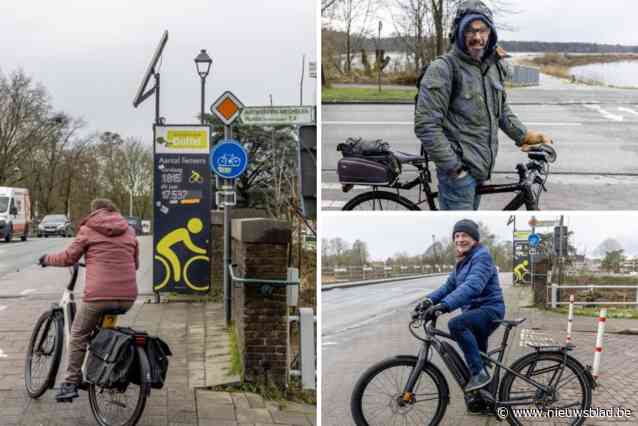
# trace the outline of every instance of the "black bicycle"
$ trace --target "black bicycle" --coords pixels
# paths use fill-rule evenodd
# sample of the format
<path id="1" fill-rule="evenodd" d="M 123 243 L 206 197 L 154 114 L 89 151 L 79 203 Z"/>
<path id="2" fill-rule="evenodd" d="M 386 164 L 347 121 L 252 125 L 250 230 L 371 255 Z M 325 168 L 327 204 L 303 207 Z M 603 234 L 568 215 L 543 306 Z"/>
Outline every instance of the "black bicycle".
<path id="1" fill-rule="evenodd" d="M 371 190 L 358 195 L 350 200 L 343 206 L 342 210 L 420 210 L 425 207 L 431 210 L 437 210 L 435 199 L 439 194 L 431 189 L 432 178 L 427 155 L 414 155 L 388 150 L 382 155 L 378 152 L 366 156 L 365 152 L 355 158 L 345 158 L 340 161 L 338 172 L 343 192 L 348 192 L 355 186 L 370 186 Z M 539 203 L 542 191 L 548 191 L 545 185 L 549 175 L 549 164 L 554 162 L 557 157 L 555 149 L 549 145 L 532 146 L 527 154 L 530 161 L 526 164 L 519 163 L 515 166 L 519 182 L 510 184 L 494 184 L 477 186 L 477 193 L 483 195 L 503 193 L 516 193 L 514 197 L 502 210 L 517 210 L 524 206 L 527 210 L 539 210 Z M 399 181 L 400 173 L 403 165 L 411 165 L 417 169 L 417 177 L 409 181 Z M 418 200 L 414 202 L 400 194 L 400 190 L 410 190 L 418 187 Z M 345 171 L 349 167 L 354 172 L 352 175 Z M 389 149 L 386 143 L 384 149 Z"/>
<path id="2" fill-rule="evenodd" d="M 55 386 L 55 381 L 61 361 L 64 346 L 68 349 L 71 327 L 76 311 L 73 291 L 76 284 L 80 266 L 85 264 L 77 263 L 71 269 L 71 277 L 59 304 L 54 304 L 38 318 L 28 345 L 25 363 L 25 386 L 30 397 L 36 399 Z M 87 390 L 92 413 L 100 426 L 132 426 L 137 424 L 145 407 L 147 397 L 150 393 L 150 367 L 145 348 L 145 334 L 134 335 L 135 349 L 132 353 L 134 357 L 130 371 L 134 372 L 139 377 L 128 377 L 132 381 L 108 388 L 85 382 L 80 385 L 80 390 Z M 95 337 L 101 328 L 114 328 L 117 320 L 117 316 L 125 313 L 118 310 L 104 313 L 91 337 Z"/>
<path id="3" fill-rule="evenodd" d="M 538 346 L 527 344 L 536 350 L 521 357 L 508 368 L 502 363 L 511 329 L 523 322 L 525 318 L 516 320 L 497 320 L 505 329 L 500 347 L 481 356 L 489 368 L 493 367 L 491 383 L 483 388 L 465 395 L 465 402 L 470 412 L 497 416 L 500 420 L 507 419 L 512 426 L 531 423 L 580 425 L 586 420 L 582 414 L 564 418 L 552 417 L 556 410 L 582 410 L 590 408 L 592 400 L 592 390 L 596 384 L 589 370 L 568 353 L 575 346 Z M 470 379 L 469 369 L 456 349 L 446 341 L 440 340 L 437 336 L 452 339 L 451 335 L 435 328 L 437 318 L 424 318 L 424 312 L 416 313 L 410 324 L 410 332 L 418 339 L 423 342 L 417 356 L 400 355 L 382 361 L 366 370 L 355 385 L 351 400 L 351 413 L 357 426 L 405 424 L 436 425 L 443 419 L 450 397 L 448 384 L 440 369 L 431 360 L 433 349 L 438 353 L 458 385 L 463 389 Z M 422 338 L 414 330 L 422 328 L 426 333 Z M 501 379 L 501 368 L 507 371 Z"/>

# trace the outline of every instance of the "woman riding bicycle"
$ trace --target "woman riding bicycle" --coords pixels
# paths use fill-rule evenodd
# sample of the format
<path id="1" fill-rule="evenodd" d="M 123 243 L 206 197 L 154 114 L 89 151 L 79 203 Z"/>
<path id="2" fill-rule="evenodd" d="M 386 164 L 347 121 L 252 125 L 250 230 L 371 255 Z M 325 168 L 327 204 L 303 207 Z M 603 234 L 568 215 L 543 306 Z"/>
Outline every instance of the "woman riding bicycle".
<path id="1" fill-rule="evenodd" d="M 78 262 L 85 255 L 86 273 L 83 301 L 79 308 L 71 329 L 70 346 L 67 356 L 67 370 L 64 380 L 56 397 L 57 401 L 68 400 L 78 397 L 78 387 L 82 380 L 81 370 L 90 334 L 95 328 L 103 312 L 114 310 L 128 311 L 133 305 L 138 293 L 136 278 L 136 271 L 139 266 L 139 248 L 135 232 L 111 201 L 106 199 L 96 199 L 91 202 L 91 213 L 81 222 L 79 232 L 71 244 L 63 252 L 41 256 L 39 261 L 42 266 L 70 266 Z"/>
<path id="2" fill-rule="evenodd" d="M 450 312 L 460 307 L 463 312 L 448 322 L 449 331 L 461 348 L 464 354 L 472 375 L 471 379 L 465 388 L 466 392 L 477 390 L 489 384 L 491 377 L 480 356 L 479 351 L 486 353 L 488 338 L 499 325 L 493 321 L 504 318 L 505 307 L 497 270 L 487 248 L 480 243 L 479 226 L 474 222 L 466 218 L 454 224 L 453 235 L 457 263 L 444 285 L 430 294 L 418 304 L 415 310 L 426 310 L 425 317 L 430 317 L 439 312 Z"/>

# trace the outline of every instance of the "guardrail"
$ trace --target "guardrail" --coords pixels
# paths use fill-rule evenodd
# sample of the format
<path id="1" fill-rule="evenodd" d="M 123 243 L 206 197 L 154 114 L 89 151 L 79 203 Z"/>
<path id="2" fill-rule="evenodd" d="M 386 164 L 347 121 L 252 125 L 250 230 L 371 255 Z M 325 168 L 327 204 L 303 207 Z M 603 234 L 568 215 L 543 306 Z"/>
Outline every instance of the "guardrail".
<path id="1" fill-rule="evenodd" d="M 289 371 L 290 376 L 294 376 L 301 377 L 301 380 L 303 389 L 316 389 L 316 318 L 312 308 L 299 308 L 299 315 L 289 315 L 288 320 L 289 325 L 288 328 L 290 334 L 290 325 L 295 322 L 299 323 L 300 334 L 299 357 L 293 363 L 292 367 Z M 288 340 L 290 347 L 290 335 L 289 333 Z"/>
<path id="2" fill-rule="evenodd" d="M 564 301 L 559 301 L 559 290 L 568 289 L 572 289 L 576 297 L 578 291 L 585 291 L 592 295 L 595 289 L 629 290 L 627 293 L 635 292 L 632 300 L 616 301 L 599 300 L 585 301 L 580 301 L 574 300 L 574 305 L 581 305 L 585 306 L 590 305 L 638 305 L 638 285 L 629 286 L 627 285 L 580 285 L 560 286 L 553 284 L 547 287 L 548 295 L 547 300 L 549 300 L 552 308 L 556 308 L 559 305 L 565 305 L 570 304 L 570 300 Z"/>
<path id="3" fill-rule="evenodd" d="M 509 80 L 513 86 L 528 86 L 539 85 L 539 70 L 531 67 L 519 65 L 511 65 L 510 67 Z"/>
<path id="4" fill-rule="evenodd" d="M 390 278 L 411 275 L 434 273 L 449 272 L 453 270 L 453 265 L 404 265 L 382 266 L 341 266 L 329 268 L 322 268 L 322 282 L 324 283 L 353 281 Z"/>

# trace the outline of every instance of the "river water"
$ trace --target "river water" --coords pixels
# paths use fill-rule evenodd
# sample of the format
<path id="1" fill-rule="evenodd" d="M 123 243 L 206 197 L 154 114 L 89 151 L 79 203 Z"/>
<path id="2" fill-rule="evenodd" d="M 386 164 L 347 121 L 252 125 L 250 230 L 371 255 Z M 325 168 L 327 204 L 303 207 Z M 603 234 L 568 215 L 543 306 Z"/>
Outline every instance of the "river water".
<path id="1" fill-rule="evenodd" d="M 625 62 L 598 63 L 574 67 L 569 71 L 579 79 L 592 80 L 608 85 L 627 87 L 634 87 L 638 88 L 638 61 L 629 61 Z"/>

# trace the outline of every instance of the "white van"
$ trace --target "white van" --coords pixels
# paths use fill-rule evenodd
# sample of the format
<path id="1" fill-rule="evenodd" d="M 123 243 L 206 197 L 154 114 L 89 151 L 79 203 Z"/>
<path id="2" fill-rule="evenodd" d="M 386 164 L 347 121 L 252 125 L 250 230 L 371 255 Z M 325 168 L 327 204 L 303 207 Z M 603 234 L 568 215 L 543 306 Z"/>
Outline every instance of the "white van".
<path id="1" fill-rule="evenodd" d="M 4 239 L 8 243 L 14 237 L 20 236 L 22 241 L 26 241 L 31 224 L 31 209 L 30 198 L 28 190 L 23 188 L 0 187 L 0 238 Z"/>

